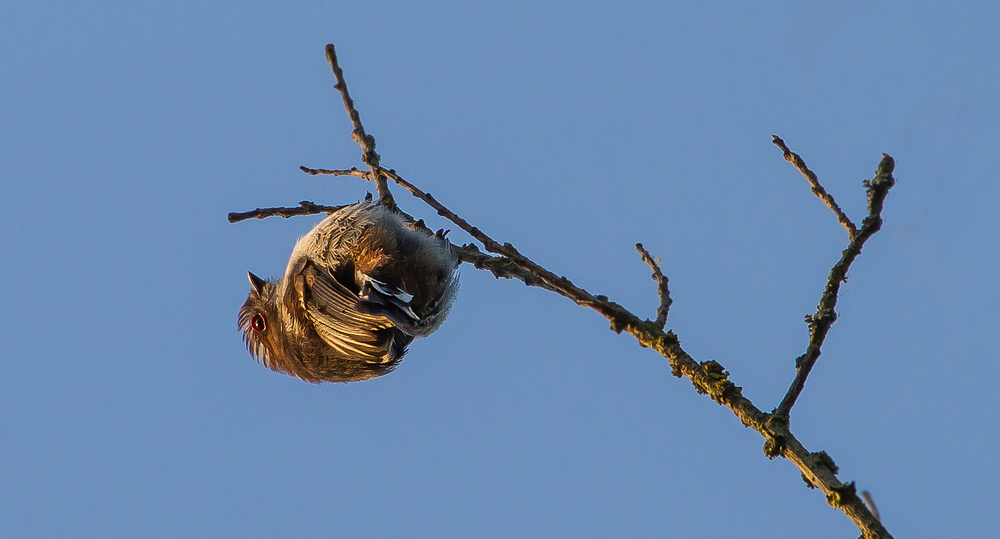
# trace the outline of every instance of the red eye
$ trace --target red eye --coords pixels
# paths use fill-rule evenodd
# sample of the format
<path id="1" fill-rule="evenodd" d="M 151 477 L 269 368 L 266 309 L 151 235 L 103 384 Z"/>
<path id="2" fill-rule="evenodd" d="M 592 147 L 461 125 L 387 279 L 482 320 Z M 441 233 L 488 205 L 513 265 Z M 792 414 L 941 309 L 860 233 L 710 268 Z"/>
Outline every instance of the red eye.
<path id="1" fill-rule="evenodd" d="M 251 322 L 251 326 L 254 331 L 260 333 L 266 330 L 266 322 L 264 317 L 262 313 L 258 312 L 252 317 Z"/>

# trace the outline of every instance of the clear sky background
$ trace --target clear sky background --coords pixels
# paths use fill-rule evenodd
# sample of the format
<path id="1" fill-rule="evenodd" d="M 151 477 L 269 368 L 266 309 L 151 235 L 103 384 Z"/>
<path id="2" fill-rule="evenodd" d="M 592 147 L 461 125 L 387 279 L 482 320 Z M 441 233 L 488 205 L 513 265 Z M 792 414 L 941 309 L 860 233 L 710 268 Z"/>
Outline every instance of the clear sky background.
<path id="1" fill-rule="evenodd" d="M 0 534 L 4 537 L 854 537 L 856 527 L 804 484 L 791 463 L 762 456 L 763 438 L 671 373 L 665 359 L 610 331 L 605 319 L 553 294 L 463 267 L 458 302 L 441 331 L 416 343 L 395 373 L 372 382 L 315 386 L 272 372 L 250 359 L 236 330 L 236 313 L 249 290 L 245 272 L 282 273 L 293 244 L 319 217 L 227 223 L 227 212 L 311 200 L 332 205 L 355 202 L 373 188 L 354 178 L 307 177 L 296 168 L 362 166 L 322 48 L 333 41 L 366 126 L 376 137 L 384 161 L 476 225 L 596 294 L 605 294 L 643 316 L 655 316 L 655 285 L 632 246 L 639 241 L 663 260 L 675 302 L 668 323 L 695 359 L 720 361 L 756 406 L 768 411 L 779 402 L 808 339 L 803 316 L 814 311 L 828 272 L 848 243 L 843 229 L 769 140 L 776 133 L 804 158 L 855 221 L 865 213 L 863 180 L 871 177 L 883 151 L 896 157 L 898 183 L 885 204 L 886 223 L 855 264 L 841 295 L 838 320 L 792 418 L 792 429 L 810 451 L 828 450 L 846 479 L 873 493 L 886 525 L 898 537 L 986 537 L 997 533 L 998 422 L 1000 171 L 1000 13 L 993 3 L 843 2 L 698 3 L 694 2 L 365 2 L 7 2 L 0 6 L 0 337 Z M 451 229 L 418 201 L 397 190 L 403 209 Z"/>

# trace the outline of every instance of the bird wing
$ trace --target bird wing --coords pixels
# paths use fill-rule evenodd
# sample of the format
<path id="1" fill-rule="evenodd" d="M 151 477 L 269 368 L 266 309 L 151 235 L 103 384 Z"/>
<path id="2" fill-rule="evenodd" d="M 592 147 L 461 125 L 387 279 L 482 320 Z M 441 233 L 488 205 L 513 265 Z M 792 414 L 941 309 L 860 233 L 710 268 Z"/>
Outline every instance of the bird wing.
<path id="1" fill-rule="evenodd" d="M 356 308 L 361 312 L 369 315 L 386 317 L 392 324 L 404 333 L 411 336 L 416 334 L 415 324 L 421 320 L 413 310 L 411 304 L 413 296 L 398 288 L 377 280 L 365 274 L 361 274 L 360 279 L 362 284 L 358 302 Z"/>
<path id="2" fill-rule="evenodd" d="M 302 270 L 303 284 L 303 298 L 307 316 L 313 323 L 315 330 L 324 342 L 345 358 L 372 363 L 385 363 L 396 359 L 393 346 L 392 323 L 387 317 L 360 312 L 356 307 L 359 297 L 335 279 L 329 272 L 310 264 Z"/>

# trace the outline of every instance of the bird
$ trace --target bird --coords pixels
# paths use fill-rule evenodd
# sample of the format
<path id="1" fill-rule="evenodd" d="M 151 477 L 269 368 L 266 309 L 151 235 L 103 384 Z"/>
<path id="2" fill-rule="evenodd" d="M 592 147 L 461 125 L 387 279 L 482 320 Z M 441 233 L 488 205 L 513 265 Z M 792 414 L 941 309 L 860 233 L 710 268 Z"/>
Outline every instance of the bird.
<path id="1" fill-rule="evenodd" d="M 458 288 L 458 254 L 443 230 L 433 234 L 421 221 L 414 222 L 387 207 L 367 199 L 332 212 L 296 242 L 283 277 L 269 280 L 248 272 L 251 289 L 247 299 L 239 311 L 238 324 L 250 355 L 270 369 L 314 383 L 361 381 L 391 373 L 406 353 L 407 347 L 415 338 L 427 336 L 437 330 L 449 313 Z"/>

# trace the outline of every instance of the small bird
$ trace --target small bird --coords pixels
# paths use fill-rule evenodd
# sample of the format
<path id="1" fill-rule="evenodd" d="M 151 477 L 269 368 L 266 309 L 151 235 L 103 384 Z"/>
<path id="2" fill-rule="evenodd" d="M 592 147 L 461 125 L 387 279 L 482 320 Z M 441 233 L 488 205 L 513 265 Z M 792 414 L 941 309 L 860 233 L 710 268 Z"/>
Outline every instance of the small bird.
<path id="1" fill-rule="evenodd" d="M 379 377 L 395 369 L 413 339 L 433 333 L 447 316 L 459 285 L 456 272 L 460 260 L 443 232 L 433 233 L 420 222 L 410 222 L 386 207 L 366 200 L 343 208 L 328 216 L 296 243 L 283 278 L 266 281 L 248 271 L 251 290 L 239 313 L 239 325 L 249 353 L 269 368 L 313 383 L 358 381 Z"/>

